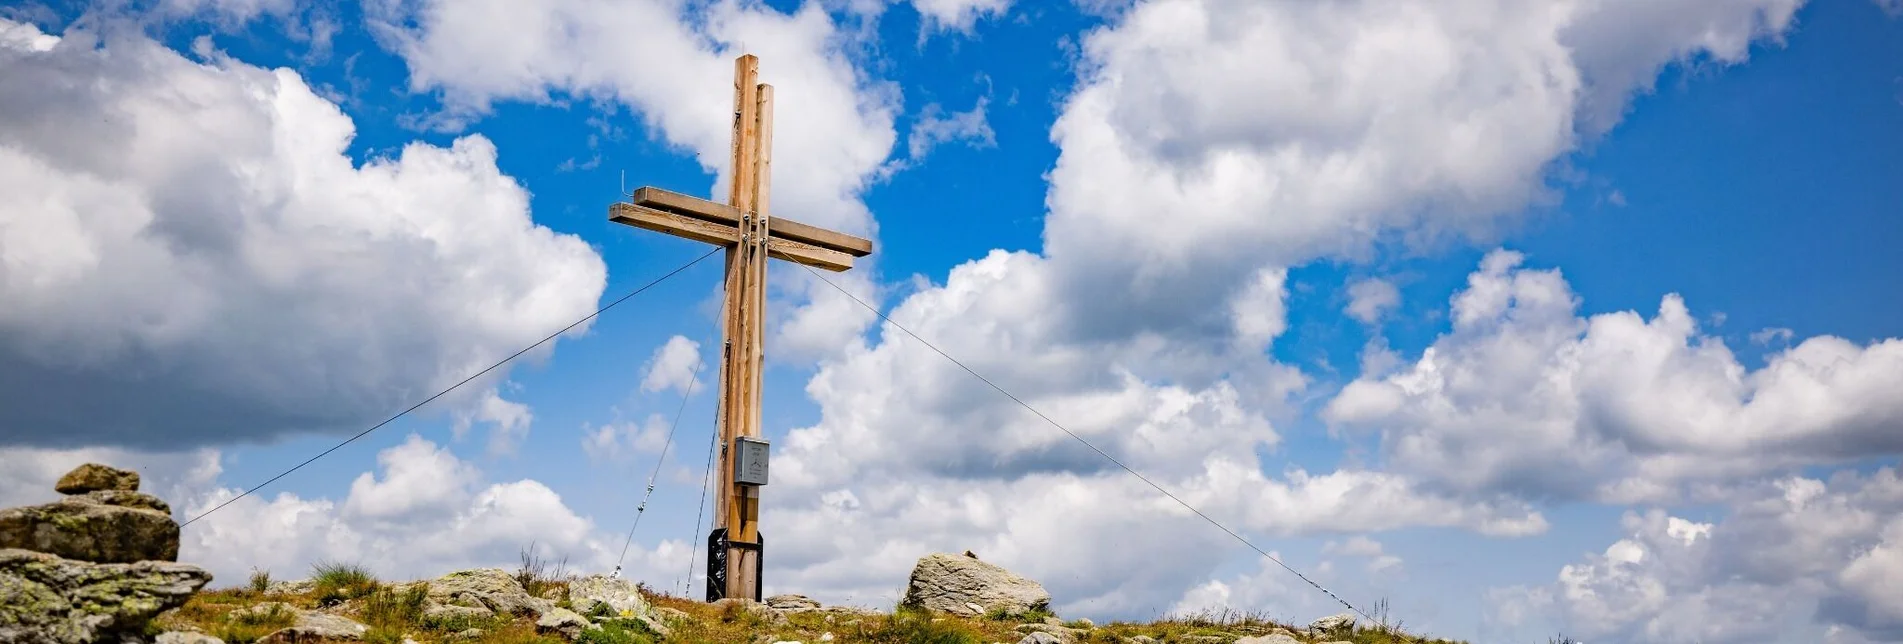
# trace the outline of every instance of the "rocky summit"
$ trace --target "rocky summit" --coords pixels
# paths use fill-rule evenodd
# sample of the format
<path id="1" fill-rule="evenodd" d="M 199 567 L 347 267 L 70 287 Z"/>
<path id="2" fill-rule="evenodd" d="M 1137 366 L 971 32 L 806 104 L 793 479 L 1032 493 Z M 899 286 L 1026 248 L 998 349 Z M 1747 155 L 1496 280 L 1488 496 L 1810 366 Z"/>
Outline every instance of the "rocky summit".
<path id="1" fill-rule="evenodd" d="M 71 644 L 111 641 L 140 641 L 149 622 L 160 613 L 183 605 L 213 578 L 204 568 L 176 563 L 179 527 L 169 514 L 169 506 L 158 498 L 137 492 L 140 477 L 134 472 L 88 463 L 63 476 L 54 489 L 68 497 L 50 504 L 0 510 L 0 643 Z"/>

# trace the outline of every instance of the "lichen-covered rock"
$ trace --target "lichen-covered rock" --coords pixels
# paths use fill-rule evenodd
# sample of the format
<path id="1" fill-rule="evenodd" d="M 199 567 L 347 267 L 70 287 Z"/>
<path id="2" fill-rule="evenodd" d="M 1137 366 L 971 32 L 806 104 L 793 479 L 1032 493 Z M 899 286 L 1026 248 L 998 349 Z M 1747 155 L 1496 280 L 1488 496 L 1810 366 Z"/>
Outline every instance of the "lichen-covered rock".
<path id="1" fill-rule="evenodd" d="M 935 552 L 920 559 L 914 569 L 901 605 L 940 611 L 967 616 L 976 616 L 995 611 L 1008 615 L 1018 615 L 1034 611 L 1048 610 L 1050 595 L 1040 584 L 995 565 L 974 558 Z"/>
<path id="2" fill-rule="evenodd" d="M 542 610 L 553 606 L 546 601 L 530 596 L 511 574 L 496 568 L 456 571 L 429 582 L 428 599 L 442 605 L 482 608 L 504 615 L 539 616 Z"/>
<path id="3" fill-rule="evenodd" d="M 1234 644 L 1302 644 L 1301 641 L 1289 635 L 1281 633 L 1273 633 L 1265 636 L 1247 637 L 1237 640 Z"/>
<path id="4" fill-rule="evenodd" d="M 637 584 L 629 580 L 596 575 L 572 579 L 568 586 L 569 601 L 576 611 L 585 615 L 595 615 L 602 610 L 606 610 L 607 614 L 620 617 L 652 616 L 651 607 L 639 591 Z M 604 605 L 605 609 L 597 609 L 597 605 Z"/>
<path id="5" fill-rule="evenodd" d="M 426 624 L 446 624 L 458 622 L 467 623 L 490 618 L 495 614 L 485 606 L 478 606 L 446 605 L 428 601 L 423 608 L 422 617 Z"/>
<path id="6" fill-rule="evenodd" d="M 75 496 L 74 499 L 85 499 L 106 505 L 151 510 L 165 514 L 170 515 L 172 510 L 167 503 L 157 497 L 150 495 L 133 491 L 115 490 L 97 490 Z"/>
<path id="7" fill-rule="evenodd" d="M 151 561 L 128 564 L 97 564 L 17 549 L 0 549 L 0 642 L 45 642 L 51 644 L 74 644 L 96 642 L 115 635 L 140 633 L 147 622 L 159 613 L 180 606 L 213 577 L 200 567 L 174 563 Z"/>
<path id="8" fill-rule="evenodd" d="M 64 494 L 83 494 L 94 491 L 107 490 L 119 490 L 136 492 L 140 484 L 140 476 L 135 472 L 94 463 L 87 463 L 78 467 L 61 477 L 55 484 L 55 491 Z"/>
<path id="9" fill-rule="evenodd" d="M 344 640 L 361 640 L 364 634 L 369 630 L 367 626 L 345 617 L 321 612 L 299 610 L 294 625 L 273 632 L 260 639 L 261 643 L 282 644 Z"/>
<path id="10" fill-rule="evenodd" d="M 54 503 L 0 510 L 0 548 L 17 548 L 56 555 L 63 558 L 98 563 L 130 563 L 142 561 L 175 561 L 179 545 L 179 526 L 168 513 L 142 507 L 111 505 L 90 496 L 71 496 Z M 111 500 L 144 503 L 135 496 L 110 496 Z"/>
<path id="11" fill-rule="evenodd" d="M 782 594 L 766 598 L 764 603 L 773 609 L 790 612 L 805 612 L 823 609 L 821 603 L 806 596 L 795 594 Z"/>
<path id="12" fill-rule="evenodd" d="M 670 634 L 671 630 L 641 594 L 636 583 L 628 580 L 597 575 L 572 579 L 568 585 L 568 600 L 576 611 L 584 615 L 603 615 L 639 621 L 650 630 L 664 637 Z M 784 616 L 774 613 L 774 617 L 784 621 Z"/>
<path id="13" fill-rule="evenodd" d="M 1068 642 L 1052 634 L 1043 632 L 1034 632 L 1019 640 L 1017 644 L 1069 644 Z"/>
<path id="14" fill-rule="evenodd" d="M 160 634 L 154 639 L 155 644 L 225 644 L 221 639 L 203 633 L 187 631 L 169 631 Z"/>
<path id="15" fill-rule="evenodd" d="M 271 595 L 306 594 L 314 591 L 317 585 L 314 580 L 290 580 L 288 581 L 274 581 L 267 586 L 265 593 Z"/>
<path id="16" fill-rule="evenodd" d="M 579 638 L 584 630 L 593 625 L 587 619 L 570 610 L 559 608 L 553 608 L 541 616 L 536 623 L 537 633 L 556 633 L 571 641 Z"/>

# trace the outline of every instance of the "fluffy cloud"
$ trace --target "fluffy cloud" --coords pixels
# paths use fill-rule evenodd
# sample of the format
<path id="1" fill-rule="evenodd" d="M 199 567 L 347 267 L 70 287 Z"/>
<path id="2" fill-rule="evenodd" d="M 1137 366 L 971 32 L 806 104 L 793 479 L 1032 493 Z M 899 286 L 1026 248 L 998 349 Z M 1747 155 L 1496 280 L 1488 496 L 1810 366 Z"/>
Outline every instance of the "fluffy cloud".
<path id="1" fill-rule="evenodd" d="M 555 233 L 530 221 L 526 191 L 495 168 L 495 148 L 479 135 L 457 139 L 449 148 L 411 143 L 396 156 L 355 163 L 344 152 L 353 134 L 353 122 L 288 70 L 266 70 L 221 57 L 197 64 L 137 34 L 71 32 L 61 40 L 26 24 L 0 23 L 0 191 L 11 196 L 0 210 L 0 370 L 0 443 L 55 445 L 112 444 L 171 447 L 359 425 L 448 386 L 592 310 L 606 280 L 603 262 L 581 239 Z M 522 414 L 494 406 L 476 415 L 517 434 L 527 429 Z M 449 405 L 480 401 L 486 387 L 479 383 Z"/>
<path id="2" fill-rule="evenodd" d="M 508 0 L 386 2 L 368 8 L 381 39 L 410 65 L 412 89 L 441 91 L 454 120 L 478 116 L 499 100 L 547 101 L 556 93 L 615 102 L 633 109 L 653 132 L 695 156 L 706 169 L 720 173 L 711 194 L 725 196 L 730 174 L 733 58 L 744 52 L 760 56 L 762 81 L 776 86 L 772 211 L 804 222 L 859 233 L 871 232 L 873 221 L 858 196 L 895 144 L 896 89 L 869 79 L 846 58 L 842 33 L 821 6 L 812 2 L 790 15 L 750 3 L 720 0 L 686 15 L 682 3 L 665 0 L 600 3 L 578 0 L 525 4 Z"/>
<path id="3" fill-rule="evenodd" d="M 668 418 L 659 414 L 651 414 L 642 422 L 628 421 L 611 422 L 594 428 L 584 425 L 582 445 L 589 457 L 607 460 L 615 460 L 638 453 L 655 453 L 663 449 L 671 423 Z"/>
<path id="4" fill-rule="evenodd" d="M 538 481 L 487 482 L 478 469 L 435 444 L 412 434 L 405 442 L 378 453 L 379 472 L 365 472 L 353 482 L 345 499 L 304 498 L 288 493 L 244 498 L 183 529 L 180 559 L 207 567 L 225 583 L 238 583 L 251 568 L 269 569 L 282 579 L 302 576 L 312 563 L 326 560 L 362 562 L 386 578 L 421 578 L 470 567 L 509 565 L 533 542 L 544 557 L 566 559 L 573 570 L 604 573 L 613 568 L 620 541 L 570 509 L 558 494 Z M 638 545 L 629 553 L 628 575 L 657 582 L 678 577 L 689 554 L 687 543 L 665 540 L 652 547 Z M 238 489 L 202 488 L 186 503 L 179 503 L 182 514 L 195 516 L 237 495 Z"/>
<path id="5" fill-rule="evenodd" d="M 978 20 L 985 17 L 1003 15 L 1011 6 L 1013 0 L 910 0 L 913 7 L 918 10 L 929 29 L 969 32 Z"/>
<path id="6" fill-rule="evenodd" d="M 56 449 L 25 447 L 0 448 L 0 508 L 50 502 L 62 497 L 52 488 L 59 477 L 84 463 L 104 463 L 140 472 L 141 490 L 168 499 L 184 498 L 212 483 L 222 471 L 219 451 L 212 449 L 164 452 L 150 452 L 111 447 L 95 447 L 71 449 Z"/>
<path id="7" fill-rule="evenodd" d="M 654 352 L 646 364 L 646 370 L 640 387 L 643 392 L 655 392 L 671 389 L 684 395 L 697 379 L 702 360 L 698 343 L 676 334 Z"/>
<path id="8" fill-rule="evenodd" d="M 1701 335 L 1683 300 L 1668 294 L 1651 320 L 1630 311 L 1579 317 L 1579 301 L 1558 271 L 1526 269 L 1520 254 L 1496 250 L 1451 301 L 1452 330 L 1399 373 L 1351 382 L 1328 406 L 1323 415 L 1338 427 L 1379 433 L 1388 468 L 1461 492 L 1504 492 L 1528 498 L 1588 499 L 1615 502 L 1672 501 L 1700 486 L 1804 465 L 1828 464 L 1903 451 L 1903 402 L 1885 392 L 1903 391 L 1903 341 L 1891 339 L 1862 346 L 1832 336 L 1813 337 L 1770 356 L 1758 370 L 1746 369 L 1718 338 Z"/>
<path id="9" fill-rule="evenodd" d="M 1521 497 L 1360 468 L 1265 475 L 1260 460 L 1280 443 L 1270 420 L 1288 415 L 1307 378 L 1261 355 L 1284 329 L 1285 267 L 1328 255 L 1358 256 L 1388 236 L 1410 241 L 1485 230 L 1546 196 L 1546 169 L 1611 120 L 1599 108 L 1647 87 L 1661 65 L 1690 58 L 1740 62 L 1748 45 L 1781 32 L 1795 6 L 1781 1 L 1716 3 L 1666 10 L 1629 2 L 1427 2 L 1265 3 L 1240 0 L 1160 0 L 1131 6 L 1083 39 L 1079 81 L 1051 132 L 1061 154 L 1052 172 L 1043 248 L 1040 254 L 992 252 L 898 302 L 891 317 L 1103 450 L 1225 522 L 1255 534 L 1349 533 L 1417 525 L 1453 526 L 1501 536 L 1539 533 L 1547 524 Z M 1099 612 L 1169 605 L 1206 580 L 1220 557 L 1201 551 L 1167 565 L 1121 559 L 1151 540 L 1211 544 L 1212 530 L 1106 461 L 889 325 L 878 340 L 825 361 L 807 389 L 823 411 L 818 424 L 791 432 L 775 458 L 784 485 L 767 500 L 774 521 L 827 526 L 814 562 L 781 574 L 816 592 L 864 592 L 858 571 L 902 571 L 919 548 L 1013 544 L 1004 561 L 1062 584 L 1060 596 L 1088 598 Z M 932 520 L 918 520 L 910 507 L 876 501 L 894 487 L 910 498 L 945 499 Z M 1091 507 L 1051 509 L 1048 498 L 1090 488 Z M 1099 557 L 1100 573 L 1073 580 L 1061 560 Z M 1114 545 L 1080 545 L 1076 528 L 1120 535 Z M 1050 535 L 1028 530 L 1053 513 L 1073 527 Z M 877 553 L 846 567 L 842 553 Z"/>
<path id="10" fill-rule="evenodd" d="M 1731 514 L 1716 524 L 1694 522 L 1657 510 L 1627 514 L 1622 523 L 1628 536 L 1583 561 L 1563 567 L 1551 587 L 1502 589 L 1501 597 L 1532 598 L 1519 603 L 1555 612 L 1572 632 L 1590 641 L 1605 640 L 1650 643 L 1709 641 L 1802 642 L 1903 641 L 1903 603 L 1894 587 L 1903 576 L 1903 518 L 1903 482 L 1891 467 L 1866 475 L 1843 471 L 1827 481 L 1794 477 L 1764 483 L 1733 497 Z"/>
<path id="11" fill-rule="evenodd" d="M 940 105 L 933 103 L 926 106 L 916 122 L 912 126 L 907 138 L 908 160 L 912 163 L 921 162 L 932 149 L 943 143 L 964 141 L 975 147 L 995 147 L 995 135 L 986 118 L 987 99 L 981 97 L 971 110 L 946 114 Z"/>
<path id="12" fill-rule="evenodd" d="M 744 52 L 760 56 L 762 81 L 776 86 L 771 209 L 774 214 L 854 234 L 874 236 L 877 226 L 860 197 L 882 169 L 897 139 L 893 125 L 900 103 L 896 85 L 875 80 L 854 66 L 848 55 L 860 34 L 842 29 L 818 2 L 787 15 L 756 3 L 733 0 L 685 4 L 671 0 L 639 0 L 611 3 L 576 0 L 526 4 L 509 0 L 384 0 L 368 7 L 372 31 L 409 65 L 412 90 L 440 92 L 447 107 L 434 121 L 444 129 L 460 128 L 501 100 L 548 102 L 559 95 L 630 108 L 654 135 L 694 156 L 717 180 L 705 194 L 724 200 L 730 179 L 733 59 Z M 873 317 L 799 269 L 780 264 L 772 277 L 775 359 L 809 360 L 829 355 L 866 329 Z M 875 270 L 876 255 L 845 276 L 832 278 L 862 296 L 875 291 L 865 273 Z M 683 192 L 697 192 L 692 186 L 669 186 Z"/>
<path id="13" fill-rule="evenodd" d="M 1377 278 L 1372 278 L 1354 282 L 1348 289 L 1349 303 L 1345 310 L 1350 316 L 1367 324 L 1373 324 L 1379 321 L 1386 312 L 1399 306 L 1400 298 L 1398 289 L 1389 281 Z"/>

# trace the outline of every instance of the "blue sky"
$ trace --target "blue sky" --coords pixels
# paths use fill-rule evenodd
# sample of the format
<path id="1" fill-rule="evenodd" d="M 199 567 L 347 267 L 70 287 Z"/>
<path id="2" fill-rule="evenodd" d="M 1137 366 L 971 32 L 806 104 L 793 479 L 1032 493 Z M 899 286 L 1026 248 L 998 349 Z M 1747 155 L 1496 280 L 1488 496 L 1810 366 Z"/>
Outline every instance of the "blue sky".
<path id="1" fill-rule="evenodd" d="M 718 97 L 743 42 L 783 100 L 775 214 L 873 235 L 879 247 L 842 284 L 1363 608 L 1377 599 L 1421 631 L 1482 642 L 1537 641 L 1562 630 L 1594 641 L 1893 641 L 1903 633 L 1903 528 L 1891 490 L 1903 426 L 1903 301 L 1896 297 L 1903 232 L 1903 22 L 1882 2 L 1772 0 L 1648 9 L 1611 2 L 1530 3 L 1520 8 L 1339 2 L 1268 7 L 1228 2 L 631 3 L 626 6 L 263 1 L 2 8 L 6 76 L 55 84 L 1 83 L 0 182 L 35 196 L 0 209 L 0 293 L 28 304 L 0 317 L 7 407 L 0 443 L 0 501 L 42 500 L 62 469 L 87 458 L 137 464 L 184 513 L 204 510 L 349 435 L 706 251 L 704 245 L 612 224 L 604 214 L 624 181 L 707 196 L 724 192 Z M 777 265 L 764 420 L 786 483 L 768 487 L 769 591 L 887 606 L 917 555 L 970 548 L 1046 582 L 1062 612 L 1111 620 L 1230 604 L 1304 622 L 1340 608 L 1195 518 L 790 266 Z M 320 558 L 361 558 L 410 576 L 512 562 L 529 540 L 587 570 L 610 567 L 684 392 L 642 383 L 692 365 L 716 339 L 718 261 L 711 257 L 496 378 L 385 428 L 186 530 L 187 548 L 228 581 L 253 565 L 284 575 Z M 686 406 L 629 564 L 632 573 L 671 589 L 686 570 L 714 401 L 706 367 Z M 119 186 L 150 234 L 101 233 L 85 179 Z M 137 145 L 59 118 L 91 111 L 130 117 Z M 139 422 L 91 409 L 109 391 L 127 391 Z M 394 179 L 320 163 L 341 153 L 358 169 L 399 163 Z M 111 262 L 156 256 L 131 287 Z M 660 351 L 677 336 L 702 348 L 672 363 Z M 1813 555 L 1798 562 L 1768 555 L 1795 542 Z M 620 26 L 667 23 L 644 37 Z"/>

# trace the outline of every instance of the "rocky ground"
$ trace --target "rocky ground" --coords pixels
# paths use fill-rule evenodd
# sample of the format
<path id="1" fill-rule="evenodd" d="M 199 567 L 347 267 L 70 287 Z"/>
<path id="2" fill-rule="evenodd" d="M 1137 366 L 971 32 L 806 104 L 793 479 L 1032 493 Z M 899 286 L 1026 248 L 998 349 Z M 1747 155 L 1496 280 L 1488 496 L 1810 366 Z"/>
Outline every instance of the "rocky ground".
<path id="1" fill-rule="evenodd" d="M 709 603 L 656 593 L 632 581 L 601 576 L 550 575 L 538 566 L 460 571 L 432 580 L 387 583 L 359 566 L 320 564 L 305 581 L 281 582 L 258 573 L 242 587 L 203 591 L 212 577 L 197 567 L 176 563 L 178 529 L 163 501 L 137 492 L 137 474 L 89 464 L 63 478 L 56 489 L 68 496 L 55 504 L 0 510 L 0 644 L 75 644 L 93 642 L 180 644 L 248 644 L 254 642 L 364 642 L 368 644 L 482 643 L 637 644 L 668 642 L 720 644 L 859 643 L 978 644 L 1168 643 L 1249 644 L 1408 644 L 1434 642 L 1340 614 L 1299 627 L 1243 614 L 1195 616 L 1144 623 L 1093 624 L 1088 620 L 1063 620 L 1049 611 L 1051 597 L 1040 584 L 967 554 L 927 554 L 915 567 L 900 605 L 890 613 L 851 607 L 828 607 L 800 595 L 777 595 L 762 603 L 738 600 Z"/>

